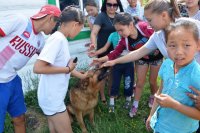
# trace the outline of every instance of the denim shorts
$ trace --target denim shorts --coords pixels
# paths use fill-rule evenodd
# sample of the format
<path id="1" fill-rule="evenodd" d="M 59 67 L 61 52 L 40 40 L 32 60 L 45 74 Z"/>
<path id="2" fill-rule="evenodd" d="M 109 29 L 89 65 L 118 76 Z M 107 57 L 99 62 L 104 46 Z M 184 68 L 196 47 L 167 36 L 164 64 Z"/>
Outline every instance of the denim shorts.
<path id="1" fill-rule="evenodd" d="M 147 65 L 157 66 L 161 65 L 163 61 L 163 59 L 158 59 L 160 60 L 150 61 L 139 60 L 135 61 L 136 66 L 137 65 L 144 65 L 149 66 Z"/>
<path id="2" fill-rule="evenodd" d="M 0 133 L 2 133 L 4 129 L 4 124 L 6 113 L 7 112 L 9 113 L 12 118 L 19 116 L 25 113 L 26 112 L 26 108 L 24 100 L 24 98 L 22 89 L 21 78 L 18 76 L 17 75 L 14 79 L 7 83 L 0 83 Z"/>

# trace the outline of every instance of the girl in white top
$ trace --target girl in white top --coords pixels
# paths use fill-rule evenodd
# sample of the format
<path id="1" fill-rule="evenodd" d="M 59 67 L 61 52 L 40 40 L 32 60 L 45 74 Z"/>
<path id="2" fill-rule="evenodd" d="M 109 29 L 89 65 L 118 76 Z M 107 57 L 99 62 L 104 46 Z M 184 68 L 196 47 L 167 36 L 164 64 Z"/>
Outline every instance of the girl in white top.
<path id="1" fill-rule="evenodd" d="M 76 63 L 71 59 L 69 50 L 69 46 L 68 42 L 66 38 L 74 38 L 80 31 L 83 27 L 84 23 L 84 17 L 80 9 L 70 6 L 64 9 L 61 14 L 60 19 L 60 28 L 53 34 L 49 37 L 45 45 L 34 66 L 34 72 L 41 75 L 39 83 L 38 91 L 38 95 L 39 105 L 47 117 L 49 126 L 50 132 L 57 132 L 62 133 L 66 132 L 68 133 L 72 133 L 72 130 L 69 117 L 66 108 L 64 101 L 68 89 L 68 85 L 70 77 L 70 73 L 76 77 L 81 78 L 86 78 L 87 73 L 83 74 L 79 73 L 78 71 L 74 70 Z"/>

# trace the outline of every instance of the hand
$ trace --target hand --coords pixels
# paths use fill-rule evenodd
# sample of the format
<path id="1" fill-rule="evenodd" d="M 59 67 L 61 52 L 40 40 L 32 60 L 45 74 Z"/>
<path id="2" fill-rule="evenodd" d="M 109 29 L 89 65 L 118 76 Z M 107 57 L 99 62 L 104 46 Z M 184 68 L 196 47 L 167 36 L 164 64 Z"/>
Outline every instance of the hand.
<path id="1" fill-rule="evenodd" d="M 196 94 L 189 93 L 187 94 L 194 102 L 195 103 L 195 107 L 199 110 L 200 110 L 200 91 L 196 89 L 193 87 L 188 87 L 196 93 Z"/>
<path id="2" fill-rule="evenodd" d="M 92 52 L 88 52 L 88 56 L 91 58 L 95 56 L 96 56 L 96 52 L 94 51 L 90 51 Z"/>
<path id="3" fill-rule="evenodd" d="M 151 116 L 149 116 L 146 121 L 146 128 L 148 131 L 152 130 L 150 126 L 150 124 Z"/>
<path id="4" fill-rule="evenodd" d="M 101 68 L 104 67 L 114 66 L 116 64 L 114 60 L 110 60 L 112 61 L 108 61 L 102 64 L 101 67 Z"/>
<path id="5" fill-rule="evenodd" d="M 90 44 L 88 51 L 91 51 L 95 49 L 95 44 Z"/>
<path id="6" fill-rule="evenodd" d="M 77 64 L 78 63 L 74 63 L 73 60 L 75 59 L 70 59 L 67 66 L 71 67 L 70 68 L 70 72 L 73 71 Z"/>
<path id="7" fill-rule="evenodd" d="M 164 94 L 160 94 L 160 95 L 155 94 L 154 96 L 156 101 L 159 105 L 163 107 L 174 108 L 178 103 L 178 101 L 177 101 L 168 95 Z"/>
<path id="8" fill-rule="evenodd" d="M 101 64 L 101 63 L 98 58 L 94 58 L 91 64 L 89 65 L 92 66 L 93 66 Z"/>

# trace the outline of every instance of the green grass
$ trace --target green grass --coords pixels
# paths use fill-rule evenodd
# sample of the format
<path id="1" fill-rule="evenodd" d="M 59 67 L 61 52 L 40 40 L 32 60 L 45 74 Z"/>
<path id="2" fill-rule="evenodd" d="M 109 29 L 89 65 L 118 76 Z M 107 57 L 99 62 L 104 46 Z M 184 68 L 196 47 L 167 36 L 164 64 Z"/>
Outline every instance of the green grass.
<path id="1" fill-rule="evenodd" d="M 133 118 L 129 118 L 128 114 L 128 110 L 123 109 L 122 106 L 124 102 L 123 90 L 123 86 L 121 83 L 121 88 L 120 97 L 116 100 L 115 105 L 115 113 L 108 113 L 108 107 L 100 102 L 98 104 L 95 108 L 95 127 L 92 126 L 89 122 L 88 117 L 85 117 L 84 119 L 89 133 L 147 133 L 144 122 L 144 118 L 148 116 L 150 110 L 147 103 L 150 92 L 149 88 L 149 84 L 146 83 L 144 89 L 139 106 L 139 108 L 137 116 Z M 40 109 L 38 105 L 37 98 L 36 90 L 30 90 L 30 91 L 26 93 L 25 98 L 28 110 L 27 114 L 31 114 L 31 117 L 27 118 L 27 133 L 49 133 L 48 128 L 47 122 L 45 117 Z M 5 133 L 13 133 L 13 126 L 12 126 L 10 117 L 7 115 L 6 119 L 5 128 Z M 72 126 L 74 133 L 81 133 L 81 130 L 76 120 L 72 123 Z M 78 79 L 72 78 L 70 81 L 70 87 L 74 86 L 76 84 L 77 80 Z M 66 100 L 66 104 L 67 104 L 69 100 L 67 95 Z M 107 95 L 107 101 L 109 101 L 109 97 Z M 36 80 L 38 80 L 37 77 Z"/>

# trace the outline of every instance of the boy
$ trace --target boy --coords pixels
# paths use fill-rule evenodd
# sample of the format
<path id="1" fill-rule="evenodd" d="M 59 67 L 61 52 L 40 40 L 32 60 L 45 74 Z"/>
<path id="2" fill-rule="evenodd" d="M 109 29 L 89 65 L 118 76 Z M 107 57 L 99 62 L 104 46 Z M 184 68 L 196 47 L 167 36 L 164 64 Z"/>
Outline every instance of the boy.
<path id="1" fill-rule="evenodd" d="M 50 5 L 44 5 L 39 12 L 30 18 L 26 18 L 25 16 L 21 15 L 8 15 L 2 18 L 0 22 L 0 133 L 3 132 L 5 117 L 7 112 L 10 114 L 13 120 L 15 133 L 25 133 L 25 118 L 24 114 L 26 111 L 23 94 L 21 80 L 19 76 L 17 75 L 17 71 L 21 69 L 35 53 L 40 53 L 44 43 L 44 38 L 41 32 L 43 32 L 47 35 L 51 33 L 53 28 L 54 28 L 59 17 L 61 12 L 56 6 Z"/>

